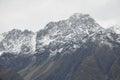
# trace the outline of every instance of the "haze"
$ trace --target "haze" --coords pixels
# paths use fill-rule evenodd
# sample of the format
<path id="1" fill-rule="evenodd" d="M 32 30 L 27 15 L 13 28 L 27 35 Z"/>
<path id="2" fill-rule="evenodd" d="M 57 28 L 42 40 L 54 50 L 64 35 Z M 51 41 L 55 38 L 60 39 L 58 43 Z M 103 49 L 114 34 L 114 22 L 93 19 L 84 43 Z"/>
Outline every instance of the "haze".
<path id="1" fill-rule="evenodd" d="M 120 0 L 0 0 L 0 33 L 2 33 L 10 30 L 14 28 L 17 29 L 22 29 L 20 30 L 28 29 L 33 31 L 37 31 L 40 29 L 44 28 L 47 23 L 51 21 L 57 21 L 68 18 L 70 16 L 74 13 L 85 13 L 89 14 L 101 25 L 106 28 L 113 26 L 111 25 L 116 25 L 116 24 L 120 25 L 120 4 L 119 6 Z"/>

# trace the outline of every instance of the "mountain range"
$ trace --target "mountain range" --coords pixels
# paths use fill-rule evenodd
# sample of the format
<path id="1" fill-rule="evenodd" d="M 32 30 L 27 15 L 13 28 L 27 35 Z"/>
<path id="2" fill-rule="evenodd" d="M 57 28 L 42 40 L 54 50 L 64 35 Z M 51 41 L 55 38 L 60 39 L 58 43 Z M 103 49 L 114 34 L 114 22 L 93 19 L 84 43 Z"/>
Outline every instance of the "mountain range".
<path id="1" fill-rule="evenodd" d="M 34 32 L 27 30 L 22 31 L 17 29 L 14 29 L 8 32 L 2 33 L 0 36 L 0 65 L 7 68 L 16 73 L 15 77 L 19 77 L 20 78 L 15 80 L 17 80 L 21 79 L 26 80 L 120 80 L 120 26 L 116 25 L 106 29 L 104 28 L 99 24 L 88 14 L 75 13 L 67 19 L 65 20 L 61 20 L 57 22 L 50 22 L 42 29 L 36 32 Z M 7 80 L 12 80 L 14 79 L 9 79 L 1 78 L 1 76 L 0 77 L 0 79 Z M 0 71 L 0 76 L 2 73 Z M 5 68 L 0 68 L 0 69 L 4 69 Z M 8 74 L 10 73 L 9 71 Z"/>

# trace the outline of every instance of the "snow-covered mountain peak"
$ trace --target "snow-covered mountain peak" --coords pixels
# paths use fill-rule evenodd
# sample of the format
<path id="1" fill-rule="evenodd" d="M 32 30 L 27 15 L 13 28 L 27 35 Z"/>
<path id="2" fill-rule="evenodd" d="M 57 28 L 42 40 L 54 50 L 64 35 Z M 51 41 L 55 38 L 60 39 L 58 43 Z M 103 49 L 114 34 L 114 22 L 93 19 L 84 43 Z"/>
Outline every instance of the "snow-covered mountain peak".
<path id="1" fill-rule="evenodd" d="M 83 31 L 88 30 L 89 30 L 93 32 L 97 29 L 101 27 L 98 23 L 97 25 L 97 23 L 91 16 L 87 14 L 76 13 L 74 14 L 67 19 L 66 20 L 62 20 L 57 22 L 51 22 L 47 24 L 44 30 L 49 31 L 52 29 L 56 30 L 55 31 L 60 29 L 60 31 L 65 31 L 65 33 L 67 29 L 67 31 L 70 30 L 74 31 L 77 30 L 85 30 Z"/>
<path id="2" fill-rule="evenodd" d="M 73 15 L 69 17 L 69 19 L 73 19 L 76 20 L 74 19 L 86 18 L 86 19 L 91 17 L 90 16 L 89 14 L 76 13 L 73 14 Z"/>
<path id="3" fill-rule="evenodd" d="M 119 25 L 115 25 L 113 26 L 109 28 L 108 27 L 108 31 L 110 31 L 117 34 L 120 34 L 120 26 Z"/>
<path id="4" fill-rule="evenodd" d="M 6 33 L 4 33 L 6 34 L 1 36 L 3 36 L 0 42 L 0 52 L 8 52 L 17 54 L 22 53 L 23 54 L 32 53 L 36 50 L 34 49 L 36 44 L 34 44 L 36 40 L 36 38 L 35 34 L 31 31 L 26 30 L 22 31 L 17 29 L 14 29 L 10 31 Z"/>
<path id="5" fill-rule="evenodd" d="M 88 14 L 77 13 L 73 14 L 72 16 L 70 16 L 68 20 L 73 23 L 77 23 L 78 25 L 77 21 L 78 22 L 81 24 L 86 24 L 87 25 L 91 23 L 96 23 L 96 21 Z"/>
<path id="6" fill-rule="evenodd" d="M 75 13 L 67 19 L 65 20 L 61 20 L 57 22 L 51 22 L 46 25 L 44 29 L 41 30 L 36 33 L 35 33 L 31 31 L 26 30 L 22 31 L 17 29 L 14 29 L 5 34 L 5 35 L 1 41 L 0 44 L 0 51 L 4 51 L 18 53 L 26 53 L 24 54 L 33 53 L 37 53 L 35 52 L 39 51 L 41 52 L 46 50 L 47 49 L 49 51 L 62 50 L 60 51 L 68 49 L 73 50 L 74 48 L 78 48 L 84 43 L 91 37 L 93 37 L 93 41 L 95 39 L 94 36 L 96 33 L 96 36 L 105 32 L 103 28 L 89 15 L 87 14 L 83 14 Z M 104 37 L 103 38 L 104 40 Z"/>
<path id="7" fill-rule="evenodd" d="M 57 47 L 58 49 L 58 50 L 62 48 L 63 48 L 63 51 L 66 47 L 72 47 L 68 49 L 74 48 L 74 46 L 79 46 L 79 48 L 81 44 L 86 42 L 86 41 L 89 37 L 93 35 L 97 32 L 98 32 L 103 28 L 98 24 L 97 24 L 95 20 L 87 14 L 81 14 L 77 13 L 75 14 L 74 14 L 69 18 L 65 20 L 63 20 L 56 22 L 52 22 L 48 23 L 44 29 L 39 31 L 37 35 L 37 45 L 36 47 L 38 51 L 43 50 L 47 49 L 45 48 L 51 46 L 50 48 Z M 69 46 L 64 47 L 65 44 L 66 46 L 66 44 L 70 44 L 71 46 L 68 45 Z"/>
<path id="8" fill-rule="evenodd" d="M 75 13 L 67 19 L 65 20 L 61 20 L 57 22 L 51 22 L 46 25 L 45 29 L 49 29 L 57 27 L 55 28 L 63 28 L 63 27 L 67 28 L 67 27 L 71 28 L 80 27 L 85 29 L 85 28 L 89 29 L 90 28 L 94 28 L 100 26 L 98 23 L 97 25 L 97 23 L 89 14 Z"/>

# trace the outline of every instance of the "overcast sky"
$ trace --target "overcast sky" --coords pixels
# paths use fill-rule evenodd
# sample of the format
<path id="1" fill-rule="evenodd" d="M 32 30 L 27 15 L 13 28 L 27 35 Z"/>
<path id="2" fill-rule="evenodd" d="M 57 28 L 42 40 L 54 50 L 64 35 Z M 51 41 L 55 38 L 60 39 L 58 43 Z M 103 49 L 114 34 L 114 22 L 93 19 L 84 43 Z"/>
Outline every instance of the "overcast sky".
<path id="1" fill-rule="evenodd" d="M 28 29 L 33 31 L 37 31 L 42 28 L 45 27 L 46 24 L 51 21 L 57 21 L 62 19 L 66 19 L 67 18 L 74 13 L 87 13 L 91 15 L 99 24 L 106 28 L 116 24 L 120 25 L 120 0 L 0 0 L 0 33 L 5 32 L 14 28 L 19 29 L 23 29 L 21 30 Z"/>

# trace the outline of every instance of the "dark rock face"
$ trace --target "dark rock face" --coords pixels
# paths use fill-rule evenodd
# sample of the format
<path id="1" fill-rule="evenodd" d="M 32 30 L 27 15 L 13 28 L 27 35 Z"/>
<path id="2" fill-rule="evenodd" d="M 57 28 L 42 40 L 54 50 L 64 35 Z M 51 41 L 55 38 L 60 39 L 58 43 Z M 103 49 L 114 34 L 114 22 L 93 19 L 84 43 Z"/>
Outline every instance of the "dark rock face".
<path id="1" fill-rule="evenodd" d="M 120 36 L 118 26 L 116 33 L 116 28 L 111 27 L 113 28 L 106 29 L 102 28 L 99 24 L 97 24 L 95 20 L 88 15 L 86 14 L 79 14 L 77 13 L 70 17 L 69 19 L 63 20 L 56 22 L 51 22 L 47 24 L 45 28 L 37 32 L 36 37 L 32 37 L 36 35 L 35 34 L 35 33 L 25 30 L 26 31 L 14 30 L 10 31 L 9 34 L 5 34 L 3 40 L 1 40 L 0 45 L 0 50 L 4 52 L 2 53 L 0 57 L 0 65 L 9 67 L 10 68 L 18 72 L 24 79 L 25 80 L 120 80 Z M 21 50 L 16 52 L 14 50 Z M 33 45 L 33 41 L 34 39 L 34 43 Z M 8 47 L 5 46 L 7 45 Z"/>
<path id="2" fill-rule="evenodd" d="M 0 65 L 6 66 L 10 68 L 16 70 L 14 71 L 18 71 L 24 68 L 29 65 L 30 61 L 31 61 L 31 57 L 27 55 L 20 55 L 18 56 L 11 53 L 2 53 L 4 54 L 0 56 Z"/>
<path id="3" fill-rule="evenodd" d="M 117 56 L 114 51 L 115 50 L 111 49 L 108 45 L 103 45 L 102 47 L 98 45 L 96 45 L 93 43 L 90 45 L 86 47 L 88 48 L 84 47 L 79 49 L 71 55 L 64 55 L 64 57 L 63 57 L 59 60 L 63 62 L 60 62 L 60 66 L 59 66 L 54 70 L 52 70 L 52 68 L 47 72 L 43 75 L 40 76 L 36 79 L 34 80 L 118 80 L 120 79 L 119 76 L 120 76 L 119 69 L 119 62 L 118 64 L 120 56 Z M 53 67 L 54 67 L 57 65 L 55 64 Z M 118 54 L 120 53 L 119 51 Z M 120 47 L 119 48 L 120 50 Z M 116 71 L 117 70 L 119 71 Z"/>
<path id="4" fill-rule="evenodd" d="M 19 74 L 12 70 L 8 68 L 0 66 L 0 80 L 23 80 L 20 76 Z"/>

